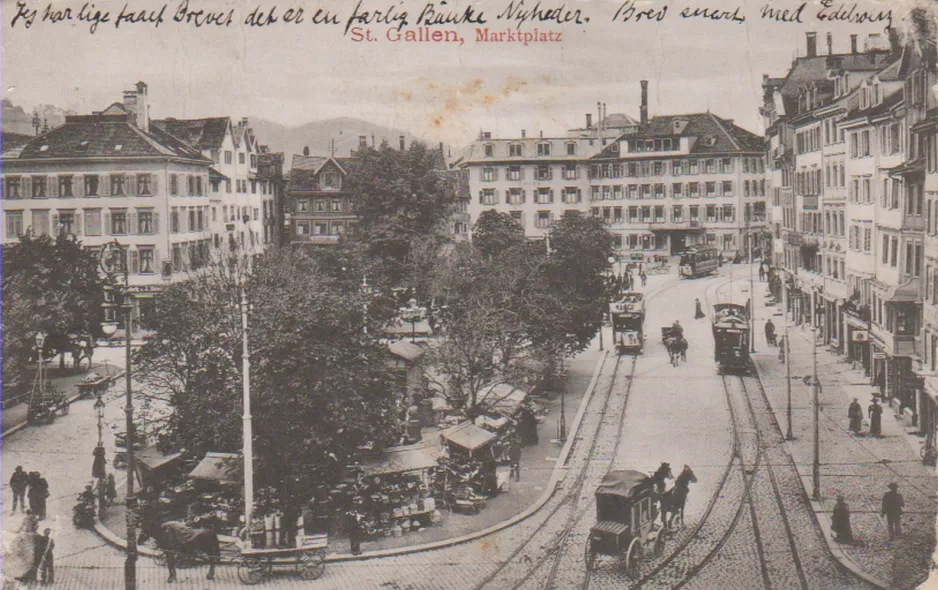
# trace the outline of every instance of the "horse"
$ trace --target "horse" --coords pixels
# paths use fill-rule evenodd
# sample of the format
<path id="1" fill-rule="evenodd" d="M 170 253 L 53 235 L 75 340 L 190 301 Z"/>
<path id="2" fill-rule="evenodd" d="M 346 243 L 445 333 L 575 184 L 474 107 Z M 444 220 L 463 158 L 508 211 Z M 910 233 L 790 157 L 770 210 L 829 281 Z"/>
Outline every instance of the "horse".
<path id="1" fill-rule="evenodd" d="M 166 521 L 155 530 L 148 532 L 141 531 L 138 543 L 143 543 L 150 535 L 155 539 L 159 548 L 163 551 L 169 572 L 168 582 L 176 582 L 176 558 L 181 555 L 188 556 L 205 556 L 209 564 L 209 571 L 205 579 L 214 580 L 215 566 L 220 558 L 220 545 L 217 535 L 213 530 L 206 528 L 192 528 L 180 521 Z"/>
<path id="2" fill-rule="evenodd" d="M 666 348 L 669 354 L 671 365 L 677 368 L 679 359 L 686 362 L 686 352 L 688 348 L 688 342 L 681 336 L 669 336 L 664 342 Z"/>
<path id="3" fill-rule="evenodd" d="M 656 472 L 655 472 L 650 476 L 654 483 L 657 493 L 660 494 L 664 492 L 666 485 L 665 481 L 668 479 L 673 479 L 673 475 L 671 471 L 670 464 L 666 462 L 662 462 Z"/>
<path id="4" fill-rule="evenodd" d="M 688 465 L 684 465 L 683 469 L 675 480 L 675 485 L 660 496 L 660 510 L 662 525 L 666 530 L 670 529 L 673 522 L 676 517 L 680 520 L 681 527 L 684 523 L 684 509 L 689 491 L 689 483 L 697 483 L 697 479 L 692 469 Z"/>

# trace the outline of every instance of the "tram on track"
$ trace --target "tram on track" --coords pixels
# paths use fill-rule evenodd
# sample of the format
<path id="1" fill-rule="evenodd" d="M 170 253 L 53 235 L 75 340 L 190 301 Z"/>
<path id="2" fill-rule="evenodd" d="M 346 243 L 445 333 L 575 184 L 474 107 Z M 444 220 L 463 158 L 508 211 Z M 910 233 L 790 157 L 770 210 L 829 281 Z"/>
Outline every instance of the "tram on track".
<path id="1" fill-rule="evenodd" d="M 749 346 L 750 330 L 748 312 L 746 306 L 733 303 L 719 303 L 714 305 L 712 329 L 714 340 L 715 360 L 720 374 L 731 373 L 747 373 L 750 368 Z"/>
<path id="2" fill-rule="evenodd" d="M 642 351 L 644 339 L 644 332 L 643 327 L 645 316 L 645 306 L 643 293 L 627 291 L 621 293 L 619 300 L 610 304 L 610 314 L 615 345 L 619 354 L 637 354 Z"/>
<path id="3" fill-rule="evenodd" d="M 720 252 L 716 247 L 707 245 L 700 245 L 688 248 L 680 253 L 679 273 L 682 278 L 696 278 L 712 274 L 719 268 L 720 262 Z"/>

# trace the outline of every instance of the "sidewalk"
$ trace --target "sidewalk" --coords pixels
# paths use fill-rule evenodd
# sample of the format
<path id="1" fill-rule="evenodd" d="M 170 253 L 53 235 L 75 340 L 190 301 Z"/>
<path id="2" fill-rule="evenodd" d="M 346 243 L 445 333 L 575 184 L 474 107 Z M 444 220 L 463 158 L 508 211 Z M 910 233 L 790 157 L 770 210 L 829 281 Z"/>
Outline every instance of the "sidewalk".
<path id="1" fill-rule="evenodd" d="M 918 437 L 909 435 L 888 406 L 884 406 L 881 438 L 868 437 L 869 423 L 865 418 L 859 437 L 848 430 L 847 407 L 856 397 L 865 413 L 877 388 L 868 384 L 870 379 L 821 345 L 817 350 L 817 369 L 821 385 L 819 397 L 820 501 L 812 501 L 816 515 L 834 556 L 850 569 L 887 588 L 913 588 L 923 582 L 929 571 L 935 546 L 936 491 L 938 484 L 934 470 L 921 464 Z M 812 408 L 809 390 L 803 379 L 812 373 L 811 330 L 789 328 L 791 356 L 792 441 L 786 443 L 810 498 L 813 490 L 812 477 L 813 445 Z M 783 432 L 787 427 L 787 398 L 784 363 L 778 360 L 778 348 L 769 347 L 761 334 L 765 321 L 771 316 L 780 336 L 784 332 L 784 319 L 780 308 L 764 307 L 763 283 L 757 288 L 755 325 L 758 333 L 753 361 Z M 903 536 L 890 542 L 884 518 L 880 517 L 881 499 L 891 481 L 898 484 L 906 504 L 902 522 Z M 831 514 L 838 494 L 843 495 L 851 513 L 851 521 L 855 545 L 845 545 L 833 542 L 830 529 Z"/>
<path id="2" fill-rule="evenodd" d="M 532 507 L 542 496 L 547 489 L 562 447 L 551 439 L 556 439 L 561 407 L 559 393 L 548 399 L 538 399 L 538 404 L 549 409 L 538 427 L 538 444 L 523 448 L 520 482 L 511 481 L 509 489 L 486 502 L 486 507 L 477 515 L 467 515 L 444 511 L 442 524 L 407 533 L 400 537 L 373 537 L 362 542 L 363 559 L 375 553 L 442 542 L 480 532 L 516 517 Z M 602 353 L 598 350 L 598 338 L 588 350 L 567 362 L 564 408 L 568 429 L 570 429 Z M 126 518 L 123 503 L 126 487 L 122 482 L 118 487 L 118 503 L 107 511 L 102 523 L 104 530 L 98 530 L 109 543 L 121 545 L 126 535 Z M 330 538 L 328 552 L 330 556 L 348 556 L 349 544 L 345 537 Z M 610 339 L 607 327 L 606 342 Z M 126 474 L 118 474 L 120 481 Z"/>
<path id="3" fill-rule="evenodd" d="M 72 369 L 66 369 L 63 376 L 48 379 L 56 389 L 66 392 L 70 400 L 74 400 L 78 394 L 77 384 L 83 381 L 90 372 L 95 372 L 101 375 L 117 375 L 123 373 L 125 352 L 123 348 L 100 347 L 95 350 L 95 356 L 92 368 L 72 373 Z M 0 433 L 5 437 L 26 426 L 28 403 L 24 402 L 10 407 L 0 412 Z M 48 372 L 52 374 L 63 372 L 58 366 L 58 359 L 49 363 Z M 69 359 L 68 366 L 72 365 Z"/>

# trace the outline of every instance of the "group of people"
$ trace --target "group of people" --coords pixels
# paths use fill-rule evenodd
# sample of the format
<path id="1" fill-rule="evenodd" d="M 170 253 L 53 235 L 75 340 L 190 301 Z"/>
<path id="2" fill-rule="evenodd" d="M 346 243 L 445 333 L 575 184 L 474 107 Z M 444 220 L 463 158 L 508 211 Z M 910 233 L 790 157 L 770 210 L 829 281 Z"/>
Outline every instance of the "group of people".
<path id="1" fill-rule="evenodd" d="M 870 420 L 870 428 L 869 435 L 878 437 L 882 436 L 882 419 L 883 409 L 879 402 L 879 398 L 875 396 L 867 410 L 867 414 Z M 862 425 L 863 413 L 862 408 L 857 398 L 854 398 L 848 409 L 848 417 L 850 421 L 849 428 L 854 434 L 860 434 Z"/>
<path id="2" fill-rule="evenodd" d="M 12 513 L 15 514 L 18 504 L 22 512 L 27 512 L 26 499 L 28 499 L 29 510 L 40 521 L 46 519 L 46 507 L 47 499 L 50 495 L 48 481 L 37 471 L 26 473 L 21 466 L 17 466 L 10 480 L 10 486 L 13 492 L 13 500 Z"/>
<path id="3" fill-rule="evenodd" d="M 34 582 L 38 579 L 44 584 L 50 584 L 54 581 L 53 554 L 54 543 L 51 537 L 51 529 L 45 528 L 42 535 L 38 535 L 39 521 L 46 519 L 46 503 L 50 494 L 48 481 L 38 472 L 26 472 L 21 466 L 17 466 L 9 482 L 13 495 L 12 515 L 15 515 L 18 505 L 21 512 L 25 512 L 25 517 L 18 531 L 26 542 L 32 544 L 32 563 L 28 571 L 16 579 L 22 582 Z M 28 499 L 29 507 L 25 507 Z"/>
<path id="4" fill-rule="evenodd" d="M 880 516 L 886 518 L 888 532 L 890 540 L 893 540 L 901 535 L 901 519 L 904 509 L 904 497 L 898 492 L 899 486 L 893 481 L 887 486 L 889 490 L 882 496 Z M 833 510 L 831 527 L 834 534 L 834 540 L 840 543 L 851 544 L 855 542 L 852 531 L 849 508 L 842 495 L 838 495 L 836 503 Z"/>
<path id="5" fill-rule="evenodd" d="M 647 283 L 647 275 L 640 266 L 637 279 L 631 275 L 631 271 L 626 271 L 622 276 L 622 283 L 621 288 L 627 292 L 634 289 L 636 281 L 640 281 L 642 287 L 645 287 Z"/>

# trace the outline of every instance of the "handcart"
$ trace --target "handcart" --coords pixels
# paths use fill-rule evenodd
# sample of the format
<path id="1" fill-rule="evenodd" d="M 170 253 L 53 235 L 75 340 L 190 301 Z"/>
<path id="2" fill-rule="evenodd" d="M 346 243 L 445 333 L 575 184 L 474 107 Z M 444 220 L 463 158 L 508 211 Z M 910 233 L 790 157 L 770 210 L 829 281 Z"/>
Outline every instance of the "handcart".
<path id="1" fill-rule="evenodd" d="M 247 585 L 253 585 L 259 583 L 266 577 L 272 575 L 274 567 L 293 567 L 302 580 L 315 580 L 322 576 L 325 568 L 326 548 L 328 544 L 328 534 L 317 534 L 304 536 L 301 547 L 287 548 L 243 549 L 238 560 L 238 576 L 240 581 Z"/>
<path id="2" fill-rule="evenodd" d="M 52 388 L 51 384 L 47 383 L 41 392 L 34 392 L 30 399 L 27 415 L 27 423 L 32 424 L 44 422 L 50 424 L 54 422 L 56 414 L 59 413 L 64 416 L 69 413 L 70 407 L 70 403 L 66 393 Z"/>

